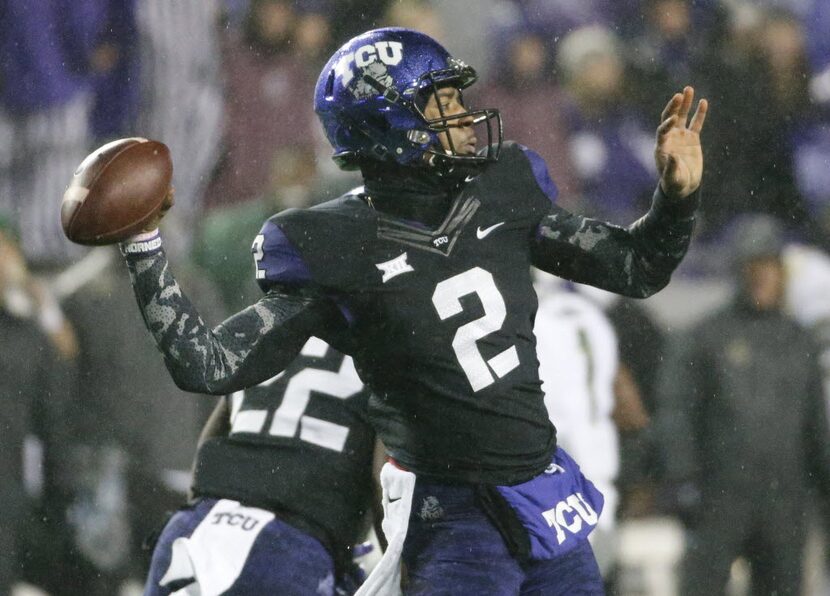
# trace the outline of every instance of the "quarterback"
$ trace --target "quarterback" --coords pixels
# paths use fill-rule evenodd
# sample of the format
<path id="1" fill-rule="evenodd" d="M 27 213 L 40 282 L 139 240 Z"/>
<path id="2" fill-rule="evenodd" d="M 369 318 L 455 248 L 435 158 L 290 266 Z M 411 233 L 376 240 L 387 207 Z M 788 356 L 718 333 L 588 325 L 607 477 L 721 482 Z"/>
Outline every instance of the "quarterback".
<path id="1" fill-rule="evenodd" d="M 426 35 L 403 28 L 372 30 L 347 42 L 325 65 L 315 89 L 315 107 L 340 167 L 361 170 L 365 186 L 311 209 L 284 211 L 267 220 L 253 243 L 256 277 L 265 294 L 259 301 L 213 328 L 205 323 L 172 276 L 155 225 L 123 246 L 139 306 L 178 386 L 194 392 L 225 394 L 258 384 L 284 369 L 313 334 L 353 357 L 356 370 L 371 391 L 369 417 L 390 458 L 382 476 L 389 526 L 384 525 L 392 558 L 399 555 L 407 570 L 403 590 L 411 594 L 602 594 L 601 579 L 587 537 L 602 511 L 602 497 L 566 452 L 557 448 L 555 428 L 548 420 L 540 384 L 533 326 L 537 303 L 529 267 L 629 296 L 646 297 L 663 288 L 688 248 L 703 166 L 699 136 L 708 107 L 702 99 L 690 120 L 694 92 L 689 86 L 669 100 L 657 129 L 655 155 L 660 178 L 650 210 L 627 229 L 569 213 L 556 205 L 557 190 L 538 154 L 516 143 L 502 141 L 499 110 L 467 108 L 461 93 L 476 81 L 476 72 Z M 365 593 L 398 591 L 397 565 L 380 565 L 393 581 L 371 583 Z"/>

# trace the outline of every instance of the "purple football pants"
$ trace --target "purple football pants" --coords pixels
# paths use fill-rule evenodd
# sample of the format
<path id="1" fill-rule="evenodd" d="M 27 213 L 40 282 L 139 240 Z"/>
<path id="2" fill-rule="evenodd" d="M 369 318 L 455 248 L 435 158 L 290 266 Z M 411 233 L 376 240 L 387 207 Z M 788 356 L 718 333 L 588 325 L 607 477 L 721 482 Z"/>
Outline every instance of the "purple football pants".
<path id="1" fill-rule="evenodd" d="M 329 553 L 317 539 L 277 519 L 272 519 L 259 533 L 250 550 L 241 572 L 229 589 L 222 593 L 226 596 L 261 596 L 267 594 L 277 594 L 285 596 L 305 596 L 309 595 L 330 596 L 334 594 L 334 565 Z M 183 579 L 164 587 L 158 585 L 170 566 L 173 542 L 179 537 L 190 537 L 201 523 L 212 523 L 208 516 L 216 503 L 216 499 L 202 499 L 193 506 L 181 510 L 174 515 L 166 525 L 154 550 L 144 596 L 168 596 L 178 590 L 183 590 L 182 594 L 198 594 L 192 580 Z"/>
<path id="2" fill-rule="evenodd" d="M 477 503 L 475 490 L 471 486 L 430 483 L 419 479 L 415 487 L 408 531 L 403 554 L 408 580 L 404 593 L 408 595 L 437 595 L 547 596 L 604 595 L 602 578 L 589 542 L 581 538 L 579 546 L 558 558 L 522 563 L 512 557 L 502 536 Z"/>

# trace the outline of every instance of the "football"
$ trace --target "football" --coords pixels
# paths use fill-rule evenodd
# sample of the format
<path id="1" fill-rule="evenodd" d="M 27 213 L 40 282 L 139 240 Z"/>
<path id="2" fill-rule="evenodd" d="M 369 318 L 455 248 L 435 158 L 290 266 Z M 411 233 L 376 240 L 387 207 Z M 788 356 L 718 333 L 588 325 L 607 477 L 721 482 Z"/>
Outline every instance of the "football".
<path id="1" fill-rule="evenodd" d="M 63 197 L 61 208 L 61 222 L 65 235 L 73 242 L 85 245 L 105 245 L 120 242 L 140 232 L 146 223 L 160 210 L 171 183 L 173 168 L 169 148 L 161 142 L 135 137 L 121 139 L 105 144 L 86 157 L 77 169 Z"/>

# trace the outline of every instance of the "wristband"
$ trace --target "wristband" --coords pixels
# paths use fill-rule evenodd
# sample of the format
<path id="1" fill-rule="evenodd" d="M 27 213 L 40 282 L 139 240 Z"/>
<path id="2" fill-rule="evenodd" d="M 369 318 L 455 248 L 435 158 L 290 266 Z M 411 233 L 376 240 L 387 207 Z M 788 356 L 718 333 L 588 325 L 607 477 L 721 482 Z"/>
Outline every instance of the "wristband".
<path id="1" fill-rule="evenodd" d="M 162 246 L 162 241 L 158 228 L 152 231 L 139 234 L 130 238 L 120 244 L 120 248 L 123 255 L 150 254 L 160 251 Z"/>

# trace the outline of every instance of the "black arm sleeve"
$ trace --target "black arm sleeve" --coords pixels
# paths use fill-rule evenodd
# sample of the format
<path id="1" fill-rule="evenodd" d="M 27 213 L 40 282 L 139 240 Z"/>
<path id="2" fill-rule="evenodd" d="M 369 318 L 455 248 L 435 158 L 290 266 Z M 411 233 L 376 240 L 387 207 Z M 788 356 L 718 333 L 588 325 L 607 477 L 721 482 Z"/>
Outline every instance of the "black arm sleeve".
<path id="1" fill-rule="evenodd" d="M 322 297 L 308 295 L 298 290 L 272 290 L 256 303 L 231 317 L 213 329 L 209 328 L 181 289 L 170 271 L 168 262 L 163 250 L 152 254 L 126 256 L 136 298 L 144 320 L 164 357 L 165 363 L 176 384 L 183 390 L 211 394 L 225 394 L 255 385 L 275 375 L 291 362 L 311 335 L 325 335 L 326 326 L 338 323 L 335 318 L 341 316 L 332 302 Z"/>
<path id="2" fill-rule="evenodd" d="M 532 249 L 533 264 L 540 269 L 572 281 L 586 284 L 630 297 L 644 298 L 654 294 L 666 286 L 672 273 L 687 251 L 694 225 L 694 212 L 699 201 L 699 190 L 679 203 L 673 204 L 657 186 L 650 212 L 626 228 L 572 214 L 556 206 L 540 223 Z"/>

